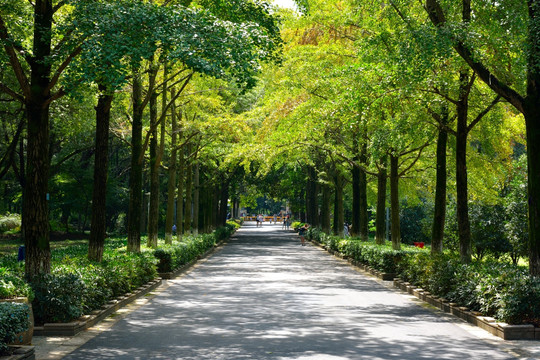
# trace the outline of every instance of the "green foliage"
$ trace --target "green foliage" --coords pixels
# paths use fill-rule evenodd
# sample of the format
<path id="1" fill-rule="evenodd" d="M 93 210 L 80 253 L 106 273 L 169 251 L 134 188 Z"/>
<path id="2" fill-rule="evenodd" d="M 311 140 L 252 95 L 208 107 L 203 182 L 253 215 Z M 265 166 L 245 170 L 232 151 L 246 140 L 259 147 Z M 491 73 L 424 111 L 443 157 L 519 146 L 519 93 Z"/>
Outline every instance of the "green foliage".
<path id="1" fill-rule="evenodd" d="M 477 259 L 481 260 L 487 254 L 489 254 L 498 259 L 502 254 L 512 251 L 512 247 L 507 238 L 505 228 L 506 215 L 504 210 L 501 206 L 495 205 L 490 205 L 479 203 L 471 203 L 469 215 L 471 226 L 471 237 L 473 242 L 473 246 Z"/>
<path id="2" fill-rule="evenodd" d="M 0 233 L 3 233 L 16 231 L 20 231 L 21 223 L 21 216 L 18 214 L 9 214 L 9 213 L 2 216 L 0 216 Z"/>
<path id="3" fill-rule="evenodd" d="M 521 155 L 513 164 L 513 168 L 507 181 L 505 190 L 503 194 L 503 202 L 505 209 L 507 220 L 505 224 L 506 235 L 512 248 L 510 255 L 515 265 L 519 258 L 527 256 L 529 239 L 528 228 L 528 214 L 527 191 L 527 174 L 526 155 Z"/>
<path id="4" fill-rule="evenodd" d="M 87 259 L 88 248 L 86 245 L 72 246 L 52 251 L 52 274 L 43 275 L 32 280 L 31 285 L 35 294 L 34 305 L 37 323 L 54 322 L 66 322 L 99 308 L 109 300 L 129 292 L 152 280 L 157 276 L 156 267 L 157 261 L 150 251 L 139 253 L 129 253 L 123 248 L 124 240 L 112 240 L 107 243 L 102 262 L 97 264 Z"/>
<path id="5" fill-rule="evenodd" d="M 21 273 L 17 273 L 13 270 L 9 268 L 5 267 L 0 267 L 0 299 L 7 299 L 15 297 L 27 297 L 29 301 L 32 301 L 34 296 L 31 287 L 24 280 Z"/>
<path id="6" fill-rule="evenodd" d="M 479 311 L 488 316 L 493 316 L 499 320 L 513 324 L 519 324 L 528 322 L 537 323 L 540 319 L 540 310 L 537 305 L 540 298 L 540 279 L 535 278 L 528 275 L 526 269 L 505 263 L 491 261 L 477 262 L 470 265 L 461 264 L 457 256 L 449 254 L 441 254 L 433 257 L 426 252 L 420 252 L 410 256 L 400 264 L 400 276 L 405 280 L 425 289 L 435 295 L 475 311 Z"/>
<path id="7" fill-rule="evenodd" d="M 427 242 L 430 240 L 427 234 L 426 228 L 432 224 L 429 224 L 429 219 L 426 213 L 426 207 L 424 203 L 416 204 L 410 204 L 406 201 L 403 201 L 400 206 L 400 232 L 403 243 L 411 245 L 415 242 Z"/>
<path id="8" fill-rule="evenodd" d="M 361 263 L 369 266 L 379 271 L 389 273 L 397 273 L 403 260 L 412 253 L 418 252 L 417 248 L 404 246 L 402 250 L 393 250 L 390 245 L 381 246 L 371 242 L 366 242 L 356 239 L 345 239 L 339 241 L 337 247 L 340 252 Z"/>
<path id="9" fill-rule="evenodd" d="M 182 242 L 170 244 L 171 245 L 162 244 L 152 252 L 158 260 L 157 268 L 159 273 L 171 272 L 192 261 L 210 249 L 214 247 L 216 243 L 231 236 L 239 225 L 235 222 L 229 221 L 225 227 L 220 227 L 210 234 L 203 234 L 196 236 L 187 236 L 183 238 Z"/>
<path id="10" fill-rule="evenodd" d="M 28 305 L 24 304 L 7 302 L 0 302 L 0 356 L 8 350 L 7 344 L 15 341 L 17 334 L 25 331 L 28 329 L 30 313 Z"/>
<path id="11" fill-rule="evenodd" d="M 33 305 L 35 320 L 36 324 L 43 324 L 47 322 L 68 322 L 83 315 L 83 294 L 87 291 L 87 287 L 79 276 L 67 273 L 69 274 L 43 274 L 32 279 L 31 284 L 33 290 L 35 294 Z"/>

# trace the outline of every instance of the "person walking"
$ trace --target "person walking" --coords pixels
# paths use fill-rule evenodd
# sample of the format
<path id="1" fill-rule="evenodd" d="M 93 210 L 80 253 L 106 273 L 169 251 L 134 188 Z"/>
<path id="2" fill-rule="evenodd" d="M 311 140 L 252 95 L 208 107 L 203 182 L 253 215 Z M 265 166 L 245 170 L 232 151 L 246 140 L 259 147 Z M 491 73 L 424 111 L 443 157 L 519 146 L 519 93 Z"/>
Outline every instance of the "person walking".
<path id="1" fill-rule="evenodd" d="M 309 225 L 308 224 L 304 224 L 304 226 L 300 227 L 299 231 L 298 232 L 299 237 L 300 235 L 301 245 L 304 246 L 305 246 L 305 237 L 304 237 L 306 232 L 309 227 Z"/>

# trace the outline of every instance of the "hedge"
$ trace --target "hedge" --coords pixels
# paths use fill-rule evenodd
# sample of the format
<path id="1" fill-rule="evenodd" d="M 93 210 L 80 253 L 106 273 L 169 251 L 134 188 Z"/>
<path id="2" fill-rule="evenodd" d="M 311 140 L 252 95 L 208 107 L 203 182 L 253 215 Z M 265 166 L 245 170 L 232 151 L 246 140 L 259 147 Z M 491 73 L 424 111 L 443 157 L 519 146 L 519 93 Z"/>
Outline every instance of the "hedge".
<path id="1" fill-rule="evenodd" d="M 183 242 L 172 245 L 163 245 L 157 249 L 143 248 L 142 253 L 127 253 L 125 246 L 125 240 L 113 239 L 107 241 L 101 264 L 87 260 L 88 245 L 79 245 L 53 250 L 51 254 L 51 273 L 35 277 L 28 284 L 24 279 L 24 263 L 18 263 L 15 256 L 0 257 L 0 298 L 9 298 L 17 296 L 27 296 L 32 300 L 36 325 L 51 322 L 68 322 L 102 306 L 110 300 L 129 292 L 154 279 L 158 272 L 166 272 L 190 262 L 211 248 L 219 241 L 230 236 L 239 225 L 235 223 L 228 223 L 226 227 L 220 228 L 212 233 L 185 237 Z"/>
<path id="2" fill-rule="evenodd" d="M 530 276 L 525 268 L 508 263 L 492 261 L 478 261 L 468 265 L 460 263 L 458 254 L 446 253 L 432 256 L 428 250 L 402 244 L 402 250 L 393 250 L 390 244 L 378 245 L 373 242 L 364 242 L 359 239 L 345 239 L 325 234 L 317 229 L 309 229 L 307 237 L 323 244 L 328 248 L 346 255 L 352 259 L 382 272 L 393 273 L 405 280 L 451 302 L 453 302 L 510 324 L 519 324 L 530 323 L 540 326 L 540 278 Z"/>

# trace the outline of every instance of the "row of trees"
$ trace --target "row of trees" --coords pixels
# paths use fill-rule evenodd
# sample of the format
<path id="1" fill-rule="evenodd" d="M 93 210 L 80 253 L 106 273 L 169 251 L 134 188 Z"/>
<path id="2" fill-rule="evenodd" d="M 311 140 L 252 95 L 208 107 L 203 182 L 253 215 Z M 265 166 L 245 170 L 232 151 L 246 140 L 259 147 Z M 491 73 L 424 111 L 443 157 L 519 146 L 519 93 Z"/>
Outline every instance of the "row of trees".
<path id="1" fill-rule="evenodd" d="M 431 230 L 432 253 L 443 251 L 448 196 L 455 200 L 456 208 L 455 217 L 461 258 L 464 263 L 470 262 L 473 248 L 469 205 L 471 201 L 495 207 L 513 199 L 516 205 L 508 205 L 508 231 L 521 242 L 529 240 L 529 266 L 531 274 L 540 275 L 536 229 L 535 184 L 538 174 L 534 169 L 534 118 L 539 112 L 525 109 L 533 102 L 537 58 L 534 53 L 535 2 L 509 1 L 504 4 L 482 1 L 472 7 L 470 1 L 452 2 L 432 1 L 413 3 L 394 0 L 386 3 L 345 1 L 337 2 L 310 1 L 309 11 L 300 17 L 291 15 L 284 24 L 283 36 L 286 44 L 283 66 L 271 68 L 265 84 L 268 95 L 253 113 L 263 123 L 258 138 L 268 172 L 285 167 L 301 169 L 306 180 L 304 189 L 307 221 L 330 232 L 330 213 L 334 213 L 334 233 L 343 230 L 343 188 L 350 183 L 352 202 L 352 233 L 365 239 L 368 235 L 368 208 L 376 208 L 376 240 L 381 243 L 385 237 L 385 208 L 388 201 L 391 209 L 391 236 L 394 249 L 400 246 L 400 199 L 430 199 L 434 206 Z M 527 202 L 524 188 L 512 184 L 522 173 L 516 165 L 524 144 L 528 161 L 528 180 L 529 226 L 520 211 Z"/>
<path id="2" fill-rule="evenodd" d="M 50 173 L 60 177 L 51 180 L 66 197 L 76 197 L 76 203 L 92 204 L 89 258 L 99 261 L 103 252 L 107 214 L 106 209 L 109 143 L 113 144 L 116 155 L 129 155 L 128 251 L 140 251 L 143 170 L 148 166 L 150 196 L 148 234 L 149 245 L 156 246 L 158 226 L 160 174 L 168 142 L 169 199 L 173 199 L 175 189 L 181 196 L 185 190 L 187 211 L 182 212 L 182 199 L 177 202 L 178 221 L 185 215 L 186 232 L 192 227 L 198 231 L 199 203 L 213 204 L 206 208 L 205 226 L 214 226 L 218 216 L 211 210 L 219 206 L 219 219 L 225 219 L 229 182 L 235 171 L 224 171 L 229 165 L 232 170 L 236 164 L 220 164 L 225 149 L 218 144 L 225 139 L 234 141 L 238 133 L 227 128 L 226 122 L 217 122 L 217 118 L 233 111 L 240 89 L 252 87 L 261 62 L 278 59 L 281 44 L 276 19 L 267 4 L 241 0 L 225 1 L 100 1 L 38 0 L 33 3 L 11 0 L 0 3 L 0 39 L 4 50 L 0 56 L 2 105 L 4 113 L 3 130 L 6 146 L 2 148 L 2 175 L 15 177 L 22 188 L 23 230 L 26 248 L 26 275 L 50 272 L 49 221 L 48 208 Z M 81 174 L 88 165 L 93 154 L 95 160 L 91 202 L 66 189 L 55 166 L 62 166 L 72 157 L 82 161 Z M 89 146 L 90 112 L 95 107 L 95 145 Z M 114 120 L 118 139 L 110 141 L 109 132 L 114 103 L 118 107 Z M 167 209 L 167 238 L 169 242 L 173 208 L 171 200 Z M 83 195 L 88 188 L 87 177 L 71 188 Z M 209 91 L 213 96 L 188 95 L 188 92 Z M 69 147 L 72 152 L 63 159 L 55 158 Z M 62 211 L 67 223 L 70 209 L 66 207 Z M 129 143 L 129 150 L 119 144 L 122 140 Z M 178 167 L 181 179 L 174 179 Z M 192 187 L 198 190 L 191 199 Z M 86 130 L 86 139 L 78 138 Z M 212 81 L 209 77 L 223 79 Z"/>
<path id="3" fill-rule="evenodd" d="M 529 239 L 529 267 L 532 274 L 540 275 L 536 207 L 535 132 L 536 76 L 536 2 L 510 1 L 503 4 L 487 0 L 476 3 L 435 1 L 415 2 L 299 1 L 300 13 L 281 10 L 282 28 L 278 29 L 276 11 L 263 2 L 243 0 L 213 1 L 37 1 L 33 5 L 12 0 L 0 5 L 1 74 L 2 148 L 0 168 L 4 191 L 17 207 L 22 193 L 23 227 L 28 254 L 26 271 L 28 275 L 49 271 L 49 201 L 61 222 L 67 224 L 72 213 L 84 214 L 78 222 L 91 224 L 90 257 L 99 261 L 108 220 L 110 227 L 127 212 L 128 250 L 140 250 L 141 224 L 148 229 L 148 245 L 155 246 L 160 225 L 168 242 L 174 222 L 181 232 L 207 230 L 225 220 L 229 198 L 235 215 L 241 201 L 248 206 L 261 193 L 277 200 L 286 199 L 294 212 L 304 213 L 304 219 L 327 232 L 342 233 L 349 196 L 353 235 L 368 239 L 370 208 L 375 212 L 376 241 L 385 241 L 385 208 L 390 204 L 392 245 L 400 248 L 400 202 L 430 199 L 433 207 L 430 236 L 432 253 L 442 252 L 448 228 L 447 200 L 455 202 L 455 222 L 461 260 L 470 263 L 475 230 L 471 228 L 470 201 L 506 209 L 507 232 L 519 243 Z M 521 151 L 527 153 L 528 176 L 523 176 L 518 158 Z M 529 232 L 522 210 L 529 203 Z M 528 181 L 528 202 L 522 183 Z"/>

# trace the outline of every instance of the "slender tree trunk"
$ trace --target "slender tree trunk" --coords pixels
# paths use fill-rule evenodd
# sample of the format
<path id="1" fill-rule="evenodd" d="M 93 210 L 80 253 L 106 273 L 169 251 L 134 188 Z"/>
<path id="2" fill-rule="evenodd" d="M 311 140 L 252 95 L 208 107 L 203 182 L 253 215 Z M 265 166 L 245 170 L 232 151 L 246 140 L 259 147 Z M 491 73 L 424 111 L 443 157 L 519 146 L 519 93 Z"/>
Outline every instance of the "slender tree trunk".
<path id="1" fill-rule="evenodd" d="M 528 53 L 528 57 L 527 96 L 524 102 L 524 114 L 526 126 L 528 170 L 528 179 L 529 249 L 529 271 L 532 276 L 540 277 L 540 69 L 538 66 L 538 60 L 540 57 L 540 27 L 537 25 L 540 18 L 540 1 L 528 1 L 529 13 L 529 37 L 528 42 L 530 46 Z"/>
<path id="2" fill-rule="evenodd" d="M 171 109 L 171 121 L 172 125 L 171 146 L 171 154 L 169 163 L 169 167 L 167 197 L 167 207 L 165 229 L 165 243 L 170 244 L 172 243 L 172 229 L 174 221 L 174 208 L 176 188 L 177 188 L 176 180 L 177 166 L 176 168 L 177 152 L 177 138 L 178 128 L 176 118 L 176 110 L 173 102 Z M 177 232 L 180 232 L 180 224 L 177 219 Z M 170 92 L 174 94 L 174 90 Z"/>
<path id="3" fill-rule="evenodd" d="M 387 175 L 387 156 L 381 162 L 379 169 L 377 178 L 378 182 L 377 204 L 376 217 L 376 244 L 384 244 L 386 239 L 386 219 L 385 215 L 386 211 Z"/>
<path id="4" fill-rule="evenodd" d="M 184 149 L 182 148 L 178 151 L 179 155 L 178 173 L 177 203 L 177 217 L 176 221 L 177 225 L 177 240 L 180 241 L 182 240 L 182 236 L 184 232 L 184 208 L 183 204 L 184 180 Z M 183 138 L 182 137 L 182 133 L 183 132 L 179 131 L 179 139 Z M 181 129 L 181 123 L 180 126 Z"/>
<path id="5" fill-rule="evenodd" d="M 340 236 L 344 236 L 344 218 L 343 195 L 343 191 L 344 183 L 343 178 L 341 174 L 337 174 L 335 178 L 335 193 L 334 216 L 334 234 Z"/>
<path id="6" fill-rule="evenodd" d="M 532 97 L 527 99 L 525 115 L 527 135 L 528 182 L 529 224 L 529 271 L 532 276 L 540 277 L 540 139 L 540 93 L 536 93 L 536 100 Z M 535 84 L 540 84 L 540 78 L 539 81 Z"/>
<path id="7" fill-rule="evenodd" d="M 466 88 L 468 85 L 469 76 L 467 71 L 462 71 L 460 75 L 460 99 L 457 106 L 457 124 L 456 147 L 456 189 L 457 217 L 460 248 L 460 254 L 461 262 L 467 264 L 471 262 L 472 255 L 470 221 L 469 221 L 468 198 L 467 166 L 466 161 L 468 126 L 468 97 Z"/>
<path id="8" fill-rule="evenodd" d="M 186 182 L 185 210 L 184 221 L 184 230 L 185 234 L 192 234 L 192 208 L 193 174 L 193 167 L 191 161 L 186 168 L 185 174 Z M 191 147 L 192 146 L 188 145 L 188 154 L 192 153 L 191 152 Z"/>
<path id="9" fill-rule="evenodd" d="M 353 165 L 351 172 L 352 172 L 352 215 L 351 232 L 351 236 L 355 237 L 360 234 L 360 229 L 361 195 L 360 174 L 361 170 L 360 170 L 359 166 Z M 355 144 L 354 147 L 356 150 L 358 146 L 358 141 L 353 140 Z M 358 155 L 354 160 L 359 161 Z"/>
<path id="10" fill-rule="evenodd" d="M 392 246 L 394 250 L 401 250 L 400 220 L 399 192 L 399 185 L 398 162 L 399 158 L 390 154 L 390 186 L 391 208 L 391 232 Z"/>
<path id="11" fill-rule="evenodd" d="M 306 222 L 310 223 L 314 227 L 318 227 L 318 218 L 317 185 L 317 174 L 316 170 L 313 166 L 309 166 L 307 170 L 308 176 L 307 182 L 306 203 L 306 211 L 307 217 Z"/>
<path id="12" fill-rule="evenodd" d="M 108 166 L 109 125 L 110 121 L 110 112 L 113 98 L 113 94 L 106 94 L 107 90 L 105 86 L 100 85 L 99 89 L 101 93 L 98 99 L 98 103 L 96 107 L 96 130 L 95 151 L 94 182 L 92 203 L 91 228 L 89 242 L 89 249 L 88 256 L 90 260 L 101 262 L 103 254 L 106 234 L 106 202 L 107 188 Z"/>
<path id="13" fill-rule="evenodd" d="M 132 99 L 133 105 L 132 136 L 131 144 L 132 148 L 131 169 L 129 183 L 130 195 L 128 215 L 128 237 L 127 250 L 130 252 L 140 252 L 141 230 L 142 192 L 142 175 L 143 171 L 142 160 L 142 140 L 143 118 L 142 89 L 142 81 L 140 77 L 139 70 L 135 69 L 133 73 Z"/>
<path id="14" fill-rule="evenodd" d="M 158 132 L 157 122 L 158 118 L 157 100 L 158 96 L 157 92 L 153 85 L 149 85 L 152 92 L 149 103 L 150 109 L 150 123 L 152 128 L 150 142 L 150 160 L 149 164 L 150 170 L 150 202 L 148 218 L 148 234 L 147 243 L 148 247 L 157 248 L 158 236 L 159 204 L 159 184 L 160 164 Z M 151 74 L 151 79 L 155 79 L 155 74 Z M 157 70 L 152 71 L 157 72 Z"/>
<path id="15" fill-rule="evenodd" d="M 321 223 L 322 231 L 327 234 L 331 234 L 331 189 L 329 185 L 325 184 L 322 187 L 322 200 L 321 219 Z"/>
<path id="16" fill-rule="evenodd" d="M 199 229 L 199 214 L 200 204 L 199 202 L 200 192 L 199 163 L 197 162 L 194 167 L 194 182 L 193 211 L 193 231 L 194 235 L 198 235 Z"/>
<path id="17" fill-rule="evenodd" d="M 434 215 L 432 227 L 431 248 L 431 254 L 442 253 L 443 248 L 444 230 L 446 213 L 447 169 L 446 152 L 448 136 L 448 132 L 442 127 L 439 127 L 437 143 L 436 158 L 436 184 L 434 206 Z M 448 122 L 448 112 L 446 107 L 441 117 L 444 125 Z"/>
<path id="18" fill-rule="evenodd" d="M 26 253 L 25 264 L 25 272 L 28 277 L 43 273 L 50 273 L 50 256 L 48 206 L 47 200 L 49 171 L 49 108 L 48 101 L 50 97 L 48 86 L 50 82 L 51 68 L 48 59 L 51 53 L 51 42 L 53 10 L 51 0 L 36 0 L 34 6 L 34 16 L 33 53 L 34 59 L 30 64 L 31 69 L 30 84 L 30 97 L 26 99 L 27 129 L 27 155 L 26 182 L 24 192 L 23 212 Z"/>
<path id="19" fill-rule="evenodd" d="M 366 172 L 362 169 L 360 169 L 359 185 L 360 191 L 360 206 L 359 229 L 359 235 L 363 241 L 369 241 L 368 232 L 368 228 L 369 218 L 368 213 L 367 190 L 367 177 Z M 362 146 L 360 160 L 363 165 L 367 167 L 367 139 L 364 139 Z"/>
<path id="20" fill-rule="evenodd" d="M 226 225 L 227 217 L 227 209 L 229 194 L 229 180 L 222 182 L 221 196 L 220 201 L 220 210 L 219 214 L 220 214 L 219 224 L 220 226 L 224 226 Z"/>

